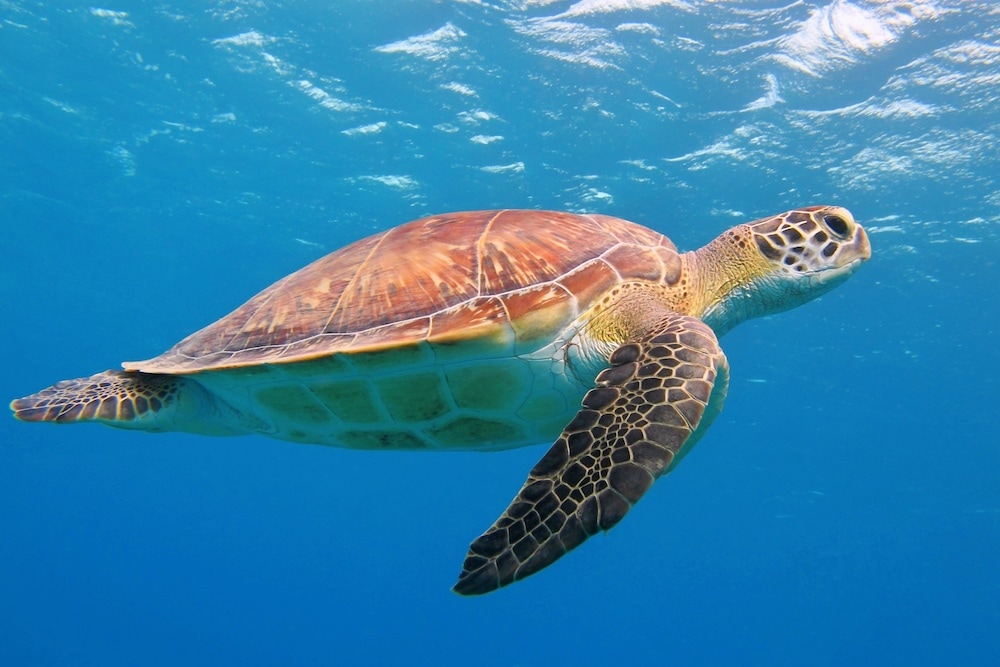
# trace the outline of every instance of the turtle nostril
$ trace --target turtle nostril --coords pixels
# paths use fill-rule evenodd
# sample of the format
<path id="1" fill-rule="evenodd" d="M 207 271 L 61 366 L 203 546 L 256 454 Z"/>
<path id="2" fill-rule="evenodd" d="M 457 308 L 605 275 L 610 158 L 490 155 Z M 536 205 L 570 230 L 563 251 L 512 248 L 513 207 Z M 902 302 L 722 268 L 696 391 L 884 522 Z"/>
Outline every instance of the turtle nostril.
<path id="1" fill-rule="evenodd" d="M 824 221 L 833 233 L 840 237 L 846 237 L 849 232 L 848 222 L 842 217 L 834 214 L 830 214 L 823 217 Z"/>

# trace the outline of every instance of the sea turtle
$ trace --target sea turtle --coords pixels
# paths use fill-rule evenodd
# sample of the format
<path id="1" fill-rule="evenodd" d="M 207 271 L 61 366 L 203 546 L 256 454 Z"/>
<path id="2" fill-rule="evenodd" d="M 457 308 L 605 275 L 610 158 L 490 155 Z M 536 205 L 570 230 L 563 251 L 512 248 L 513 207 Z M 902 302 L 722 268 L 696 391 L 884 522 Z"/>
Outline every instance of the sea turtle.
<path id="1" fill-rule="evenodd" d="M 486 593 L 540 570 L 599 531 L 613 527 L 659 476 L 672 470 L 718 415 L 728 387 L 728 365 L 717 338 L 746 319 L 795 307 L 842 283 L 871 253 L 866 233 L 845 208 L 826 206 L 799 209 L 734 227 L 697 251 L 679 254 L 671 240 L 643 226 L 614 217 L 531 210 L 474 211 L 427 217 L 353 243 L 282 279 L 221 320 L 189 336 L 159 357 L 55 385 L 10 404 L 20 420 L 60 422 L 94 421 L 122 428 L 221 435 L 258 434 L 291 441 L 367 449 L 444 449 L 495 450 L 555 441 L 501 517 L 471 545 L 455 589 L 460 594 Z"/>

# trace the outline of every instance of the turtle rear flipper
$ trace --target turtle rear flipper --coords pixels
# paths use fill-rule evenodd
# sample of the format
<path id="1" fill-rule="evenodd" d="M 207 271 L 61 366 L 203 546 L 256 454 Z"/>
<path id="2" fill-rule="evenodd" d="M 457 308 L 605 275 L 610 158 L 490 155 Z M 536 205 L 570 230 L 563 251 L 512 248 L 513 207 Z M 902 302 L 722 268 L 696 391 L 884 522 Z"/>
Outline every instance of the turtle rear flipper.
<path id="1" fill-rule="evenodd" d="M 659 476 L 672 469 L 694 444 L 721 409 L 728 382 L 728 365 L 712 329 L 696 318 L 671 313 L 641 339 L 623 345 L 610 356 L 612 367 L 599 374 L 595 387 L 583 398 L 583 407 L 546 454 L 532 470 L 524 486 L 501 517 L 480 537 L 472 542 L 454 591 L 466 595 L 487 593 L 544 568 L 600 530 L 607 530 L 617 524 Z"/>
<path id="2" fill-rule="evenodd" d="M 236 435 L 247 431 L 229 427 L 237 416 L 236 411 L 220 401 L 195 381 L 181 376 L 124 371 L 111 369 L 86 378 L 65 380 L 32 395 L 12 401 L 10 405 L 15 417 L 23 421 L 65 423 L 92 421 L 120 428 L 153 431 L 180 430 L 211 435 Z M 225 419 L 203 419 L 209 412 L 215 417 L 222 415 Z"/>

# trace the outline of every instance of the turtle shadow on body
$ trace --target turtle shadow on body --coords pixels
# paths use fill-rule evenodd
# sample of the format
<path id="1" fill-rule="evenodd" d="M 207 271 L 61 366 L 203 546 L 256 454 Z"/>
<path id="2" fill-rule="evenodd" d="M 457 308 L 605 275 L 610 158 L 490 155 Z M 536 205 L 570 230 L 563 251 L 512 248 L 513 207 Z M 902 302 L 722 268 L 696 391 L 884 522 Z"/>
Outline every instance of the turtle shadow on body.
<path id="1" fill-rule="evenodd" d="M 717 339 L 744 320 L 798 306 L 844 282 L 871 253 L 866 232 L 843 207 L 819 206 L 794 210 L 731 228 L 698 251 L 680 253 L 666 236 L 616 217 L 529 210 L 479 211 L 430 216 L 353 243 L 276 282 L 229 315 L 190 336 L 156 358 L 54 385 L 10 404 L 17 419 L 63 423 L 91 421 L 122 428 L 220 435 L 258 434 L 295 442 L 365 449 L 440 449 L 497 450 L 554 441 L 503 514 L 470 547 L 454 590 L 462 594 L 486 593 L 543 569 L 595 533 L 615 526 L 659 477 L 675 468 L 720 412 L 728 386 L 728 364 Z"/>

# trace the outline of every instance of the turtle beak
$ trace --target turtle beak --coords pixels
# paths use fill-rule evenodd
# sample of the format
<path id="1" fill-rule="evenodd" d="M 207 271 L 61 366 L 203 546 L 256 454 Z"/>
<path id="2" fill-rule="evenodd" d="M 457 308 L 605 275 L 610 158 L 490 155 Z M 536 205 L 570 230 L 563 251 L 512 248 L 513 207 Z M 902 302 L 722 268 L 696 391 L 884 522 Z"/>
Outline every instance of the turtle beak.
<path id="1" fill-rule="evenodd" d="M 860 225 L 855 225 L 851 239 L 841 243 L 837 253 L 834 266 L 815 273 L 815 280 L 821 285 L 836 284 L 853 274 L 861 265 L 871 257 L 871 247 L 868 235 Z"/>
<path id="2" fill-rule="evenodd" d="M 838 270 L 845 268 L 852 272 L 862 263 L 871 258 L 871 247 L 869 238 L 864 228 L 859 225 L 856 225 L 851 239 L 842 243 L 839 251 L 839 257 L 836 258 L 836 266 Z"/>
<path id="3" fill-rule="evenodd" d="M 857 230 L 856 237 L 854 241 L 854 245 L 858 256 L 862 261 L 866 261 L 871 258 L 871 247 L 869 238 L 864 228 L 858 225 Z"/>

